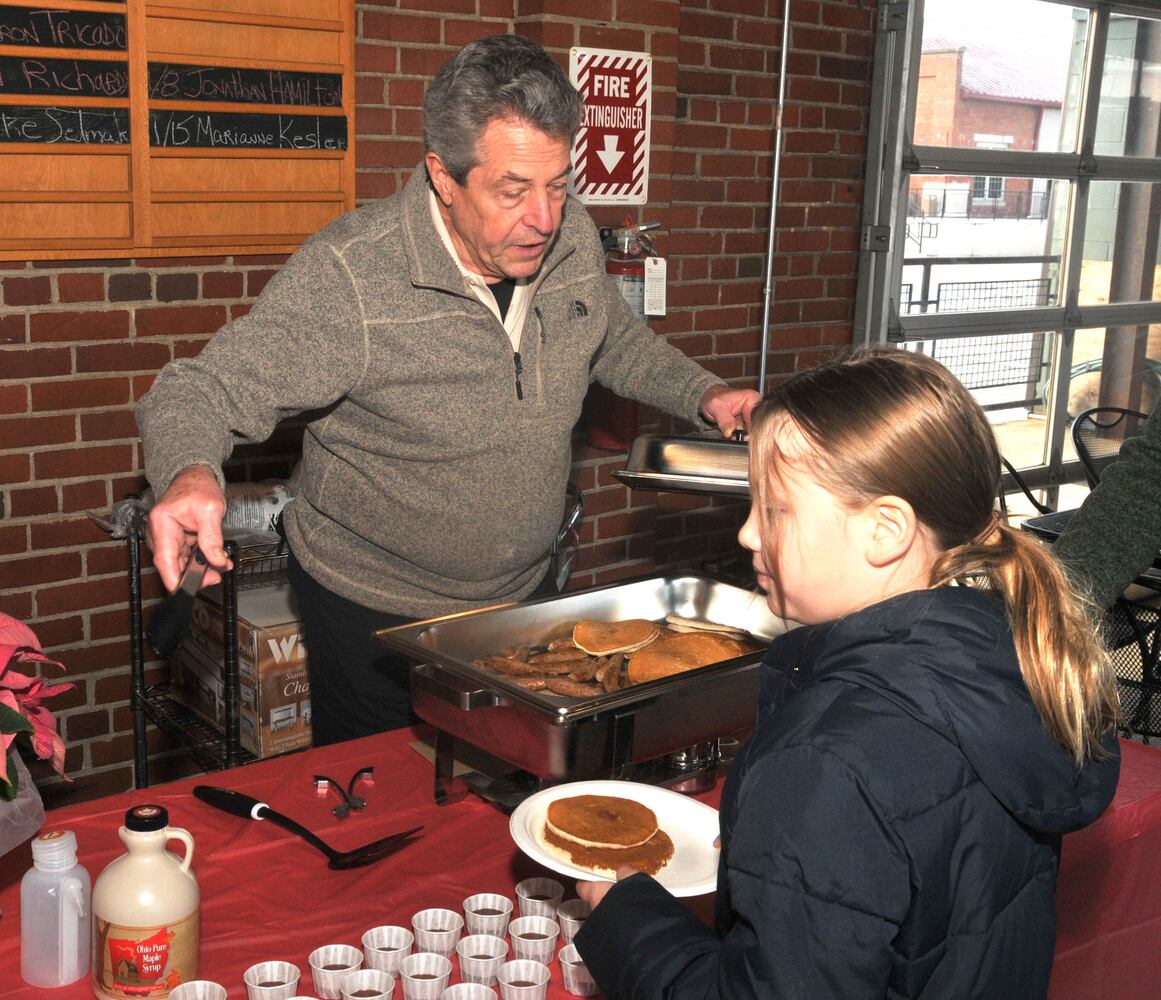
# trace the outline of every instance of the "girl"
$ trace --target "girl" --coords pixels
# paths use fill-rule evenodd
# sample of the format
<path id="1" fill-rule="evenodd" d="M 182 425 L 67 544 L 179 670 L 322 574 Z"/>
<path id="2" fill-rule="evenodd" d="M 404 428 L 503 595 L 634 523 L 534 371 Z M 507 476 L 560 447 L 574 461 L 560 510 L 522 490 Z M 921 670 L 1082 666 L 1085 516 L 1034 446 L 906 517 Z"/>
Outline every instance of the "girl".
<path id="1" fill-rule="evenodd" d="M 625 872 L 617 883 L 582 883 L 578 890 L 595 908 L 575 940 L 582 956 L 609 998 L 761 997 L 824 1000 L 863 998 L 1044 998 L 1054 950 L 1053 896 L 1061 834 L 1093 822 L 1112 798 L 1118 776 L 1115 685 L 1096 631 L 1050 555 L 1028 536 L 1000 524 L 993 512 L 1001 468 L 995 440 L 982 410 L 949 372 L 924 354 L 873 351 L 803 372 L 769 394 L 755 413 L 751 437 L 752 510 L 740 533 L 772 611 L 804 625 L 774 641 L 763 662 L 757 728 L 728 775 L 721 802 L 721 856 L 713 931 L 645 874 Z"/>

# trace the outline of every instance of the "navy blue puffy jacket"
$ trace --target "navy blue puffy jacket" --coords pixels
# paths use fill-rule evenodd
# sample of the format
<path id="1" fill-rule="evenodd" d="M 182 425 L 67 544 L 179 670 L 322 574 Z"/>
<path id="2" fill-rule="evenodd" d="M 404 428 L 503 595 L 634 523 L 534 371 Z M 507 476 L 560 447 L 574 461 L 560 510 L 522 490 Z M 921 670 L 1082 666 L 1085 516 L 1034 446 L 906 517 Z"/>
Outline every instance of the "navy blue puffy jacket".
<path id="1" fill-rule="evenodd" d="M 1108 756 L 1079 770 L 1043 728 L 1020 675 L 1012 639 L 999 602 L 986 592 L 967 588 L 943 588 L 901 595 L 826 625 L 797 629 L 773 642 L 763 663 L 758 725 L 727 779 L 721 806 L 722 853 L 713 930 L 649 877 L 640 874 L 615 886 L 576 937 L 581 954 L 609 999 L 763 998 L 802 1000 L 1042 998 L 1046 994 L 1055 940 L 1053 897 L 1061 835 L 1091 823 L 1111 801 L 1120 768 L 1114 736 L 1106 738 Z"/>

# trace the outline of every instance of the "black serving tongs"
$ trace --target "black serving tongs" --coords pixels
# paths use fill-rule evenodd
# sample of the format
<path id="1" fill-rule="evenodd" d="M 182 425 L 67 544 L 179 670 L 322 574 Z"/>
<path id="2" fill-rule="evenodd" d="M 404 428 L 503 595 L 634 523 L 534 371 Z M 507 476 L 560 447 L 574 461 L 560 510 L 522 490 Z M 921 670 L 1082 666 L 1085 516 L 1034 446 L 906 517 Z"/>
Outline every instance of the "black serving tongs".
<path id="1" fill-rule="evenodd" d="M 330 868 L 340 870 L 365 866 L 393 854 L 413 841 L 421 826 L 397 833 L 345 852 L 337 851 L 308 829 L 286 816 L 270 808 L 267 804 L 241 792 L 199 784 L 192 789 L 195 797 L 221 810 L 242 818 L 270 821 L 299 836 L 325 854 Z"/>
<path id="2" fill-rule="evenodd" d="M 191 625 L 195 597 L 207 570 L 207 560 L 199 548 L 195 546 L 183 571 L 176 589 L 158 606 L 147 630 L 147 638 L 152 648 L 159 656 L 168 657 L 176 652 Z"/>

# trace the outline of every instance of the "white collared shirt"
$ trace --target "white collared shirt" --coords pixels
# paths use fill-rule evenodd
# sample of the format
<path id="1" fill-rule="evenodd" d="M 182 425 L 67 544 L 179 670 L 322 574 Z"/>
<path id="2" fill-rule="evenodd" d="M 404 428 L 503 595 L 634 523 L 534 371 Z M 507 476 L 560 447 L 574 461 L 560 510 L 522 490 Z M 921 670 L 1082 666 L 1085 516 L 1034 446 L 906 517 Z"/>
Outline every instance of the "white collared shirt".
<path id="1" fill-rule="evenodd" d="M 529 278 L 516 279 L 511 301 L 505 315 L 501 317 L 498 305 L 484 277 L 467 270 L 455 247 L 441 214 L 437 197 L 433 191 L 429 190 L 429 203 L 432 219 L 446 249 L 462 275 L 466 285 L 479 300 L 489 309 L 504 328 L 514 351 L 519 351 L 521 335 L 530 300 Z"/>

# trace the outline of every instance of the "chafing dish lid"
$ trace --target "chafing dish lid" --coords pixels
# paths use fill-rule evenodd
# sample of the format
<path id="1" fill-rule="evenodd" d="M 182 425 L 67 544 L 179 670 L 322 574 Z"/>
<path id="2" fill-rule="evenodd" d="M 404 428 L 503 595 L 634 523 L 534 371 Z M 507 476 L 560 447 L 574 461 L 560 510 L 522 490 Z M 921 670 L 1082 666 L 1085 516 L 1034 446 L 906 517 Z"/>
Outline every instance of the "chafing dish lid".
<path id="1" fill-rule="evenodd" d="M 679 437 L 656 435 L 641 435 L 634 440 L 628 455 L 625 469 L 612 472 L 617 479 L 634 489 L 716 495 L 749 496 L 748 469 L 748 444 L 744 441 L 734 441 L 721 438 Z"/>

